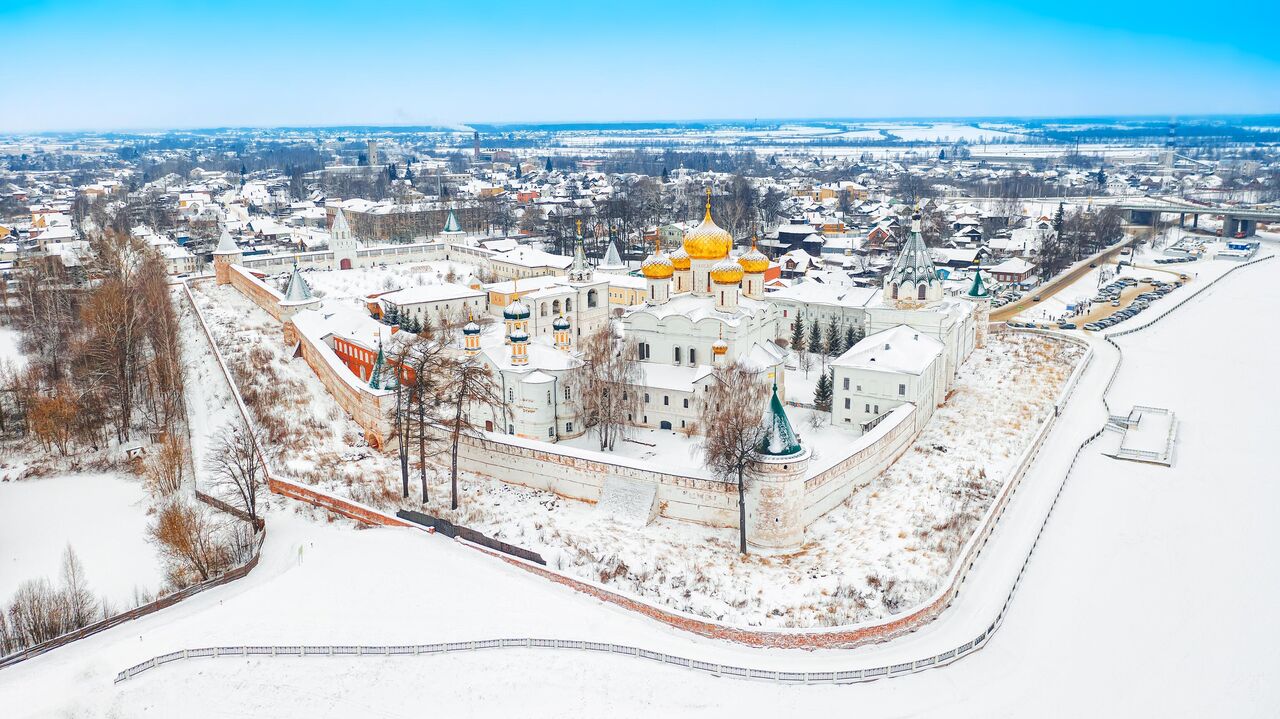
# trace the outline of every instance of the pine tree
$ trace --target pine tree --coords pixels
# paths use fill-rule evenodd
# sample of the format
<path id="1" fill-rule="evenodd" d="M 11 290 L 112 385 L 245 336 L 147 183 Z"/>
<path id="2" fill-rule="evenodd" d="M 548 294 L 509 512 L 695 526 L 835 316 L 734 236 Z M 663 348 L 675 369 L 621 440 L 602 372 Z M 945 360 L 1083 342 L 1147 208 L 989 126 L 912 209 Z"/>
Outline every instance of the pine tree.
<path id="1" fill-rule="evenodd" d="M 833 392 L 833 381 L 830 372 L 823 372 L 816 384 L 814 395 L 814 403 L 817 409 L 826 412 L 830 412 L 832 408 Z"/>
<path id="2" fill-rule="evenodd" d="M 549 173 L 553 171 L 552 158 L 548 157 L 545 164 L 545 172 Z"/>
<path id="3" fill-rule="evenodd" d="M 818 353 L 823 351 L 823 340 L 821 328 L 815 320 L 809 326 L 809 334 L 807 344 L 808 351 Z"/>
<path id="4" fill-rule="evenodd" d="M 838 356 L 845 351 L 844 342 L 844 334 L 841 330 L 839 321 L 837 316 L 833 316 L 829 325 L 827 333 L 828 342 L 827 353 L 832 357 Z"/>
<path id="5" fill-rule="evenodd" d="M 1056 234 L 1061 238 L 1065 224 L 1065 215 L 1064 204 L 1060 202 L 1055 214 L 1053 221 L 1053 227 Z"/>
<path id="6" fill-rule="evenodd" d="M 847 351 L 856 345 L 862 338 L 862 331 L 855 324 L 851 323 L 846 327 L 845 336 L 845 351 Z"/>
<path id="7" fill-rule="evenodd" d="M 665 184 L 669 182 L 669 174 L 667 168 L 664 166 L 662 170 L 661 177 L 662 183 Z"/>
<path id="8" fill-rule="evenodd" d="M 805 336 L 803 320 L 801 315 L 797 314 L 793 326 L 791 340 L 792 350 L 798 353 L 805 350 Z"/>
<path id="9" fill-rule="evenodd" d="M 383 314 L 383 320 L 386 325 L 397 325 L 400 320 L 398 308 L 394 305 L 388 305 Z"/>

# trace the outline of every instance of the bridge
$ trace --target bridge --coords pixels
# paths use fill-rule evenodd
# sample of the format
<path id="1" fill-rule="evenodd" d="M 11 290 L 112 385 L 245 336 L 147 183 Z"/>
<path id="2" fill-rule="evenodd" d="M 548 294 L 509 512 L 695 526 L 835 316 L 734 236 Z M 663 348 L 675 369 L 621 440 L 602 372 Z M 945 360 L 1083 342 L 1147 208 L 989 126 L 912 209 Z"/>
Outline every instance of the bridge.
<path id="1" fill-rule="evenodd" d="M 1169 202 L 1122 202 L 1114 205 L 1127 213 L 1131 224 L 1156 226 L 1163 214 L 1179 214 L 1179 226 L 1184 225 L 1187 216 L 1192 216 L 1192 227 L 1198 227 L 1198 219 L 1200 215 L 1221 215 L 1223 219 L 1223 237 L 1230 237 L 1242 232 L 1246 237 L 1256 235 L 1256 226 L 1259 221 L 1271 223 L 1280 222 L 1280 209 L 1267 210 L 1178 204 Z"/>

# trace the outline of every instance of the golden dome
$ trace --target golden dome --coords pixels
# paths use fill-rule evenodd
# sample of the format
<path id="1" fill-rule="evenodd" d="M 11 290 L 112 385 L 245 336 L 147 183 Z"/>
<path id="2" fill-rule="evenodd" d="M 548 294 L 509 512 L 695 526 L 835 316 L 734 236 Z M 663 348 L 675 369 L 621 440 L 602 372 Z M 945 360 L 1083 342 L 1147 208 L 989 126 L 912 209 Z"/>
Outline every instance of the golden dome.
<path id="1" fill-rule="evenodd" d="M 713 266 L 710 272 L 710 276 L 712 281 L 717 284 L 726 284 L 731 285 L 738 284 L 742 281 L 744 274 L 743 267 L 736 261 L 730 258 L 726 257 Z"/>
<path id="2" fill-rule="evenodd" d="M 707 194 L 706 211 L 702 223 L 685 233 L 682 247 L 693 260 L 717 260 L 727 257 L 733 245 L 733 240 L 730 233 L 718 226 L 712 219 L 710 211 L 710 199 L 711 191 L 708 187 Z"/>
<path id="3" fill-rule="evenodd" d="M 655 240 L 655 248 L 654 253 L 649 256 L 642 262 L 641 269 L 642 274 L 647 278 L 652 279 L 668 279 L 672 277 L 674 270 L 673 262 L 661 253 L 660 240 Z"/>
<path id="4" fill-rule="evenodd" d="M 675 270 L 680 271 L 690 270 L 692 261 L 689 255 L 682 246 L 675 251 L 669 258 Z"/>
<path id="5" fill-rule="evenodd" d="M 738 261 L 745 272 L 757 274 L 763 273 L 769 268 L 769 258 L 756 248 L 755 236 L 753 237 L 751 250 L 739 257 Z"/>

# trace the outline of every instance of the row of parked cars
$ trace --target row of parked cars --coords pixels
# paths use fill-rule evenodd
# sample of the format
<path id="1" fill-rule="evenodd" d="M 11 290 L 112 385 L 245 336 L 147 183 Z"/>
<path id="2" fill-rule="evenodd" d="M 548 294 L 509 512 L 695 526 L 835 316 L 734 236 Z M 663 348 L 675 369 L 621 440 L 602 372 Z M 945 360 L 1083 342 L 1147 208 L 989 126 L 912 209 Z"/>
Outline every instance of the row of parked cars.
<path id="1" fill-rule="evenodd" d="M 1189 256 L 1157 258 L 1153 261 L 1157 264 L 1172 264 L 1192 262 L 1196 261 L 1198 257 L 1187 255 Z"/>
<path id="2" fill-rule="evenodd" d="M 997 291 L 992 301 L 993 308 L 999 308 L 1021 299 L 1024 294 L 1013 285 L 1009 285 Z"/>
<path id="3" fill-rule="evenodd" d="M 1180 279 L 1172 282 L 1165 282 L 1148 277 L 1141 280 L 1144 284 L 1149 284 L 1152 289 L 1139 295 L 1126 307 L 1101 320 L 1085 324 L 1084 329 L 1092 331 L 1097 331 L 1108 328 L 1133 317 L 1148 308 L 1150 304 L 1168 294 L 1181 285 L 1186 276 L 1182 275 Z M 1126 280 L 1125 285 L 1133 285 L 1138 283 L 1131 278 L 1121 278 L 1116 281 Z M 1116 293 L 1112 303 L 1118 303 L 1118 293 Z"/>

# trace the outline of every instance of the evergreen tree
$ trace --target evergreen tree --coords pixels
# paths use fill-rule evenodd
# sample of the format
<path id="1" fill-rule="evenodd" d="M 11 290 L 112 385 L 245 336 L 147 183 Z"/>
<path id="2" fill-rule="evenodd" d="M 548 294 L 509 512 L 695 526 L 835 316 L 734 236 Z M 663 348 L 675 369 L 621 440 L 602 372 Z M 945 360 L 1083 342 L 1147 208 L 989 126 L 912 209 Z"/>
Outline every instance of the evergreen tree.
<path id="1" fill-rule="evenodd" d="M 398 308 L 394 305 L 389 305 L 383 313 L 383 321 L 388 325 L 397 325 L 400 320 Z"/>
<path id="2" fill-rule="evenodd" d="M 405 172 L 404 179 L 408 181 L 412 181 L 414 179 L 414 175 L 408 162 L 406 162 L 406 167 Z"/>
<path id="3" fill-rule="evenodd" d="M 553 168 L 552 161 L 550 157 L 548 157 L 545 164 L 545 171 L 548 173 L 552 172 Z"/>
<path id="4" fill-rule="evenodd" d="M 833 380 L 830 371 L 823 372 L 816 384 L 814 395 L 814 403 L 817 409 L 826 412 L 830 412 L 832 408 L 833 392 Z"/>
<path id="5" fill-rule="evenodd" d="M 395 167 L 393 164 L 387 164 L 387 172 L 389 181 L 395 181 L 397 178 Z"/>
<path id="6" fill-rule="evenodd" d="M 518 161 L 515 168 L 515 179 L 522 179 L 522 172 L 521 165 Z"/>
<path id="7" fill-rule="evenodd" d="M 406 314 L 402 315 L 398 327 L 403 331 L 411 331 L 412 323 L 412 317 Z"/>
<path id="8" fill-rule="evenodd" d="M 816 320 L 809 325 L 809 334 L 807 344 L 808 351 L 818 353 L 823 351 L 823 340 L 821 328 Z"/>
<path id="9" fill-rule="evenodd" d="M 663 184 L 669 183 L 669 174 L 667 168 L 664 166 L 661 173 L 661 179 Z"/>
<path id="10" fill-rule="evenodd" d="M 946 158 L 946 154 L 945 149 L 940 149 L 938 159 L 941 160 L 945 160 Z"/>
<path id="11" fill-rule="evenodd" d="M 847 351 L 861 341 L 863 332 L 855 324 L 851 323 L 846 326 L 845 335 L 845 351 Z"/>
<path id="12" fill-rule="evenodd" d="M 1065 225 L 1065 215 L 1064 204 L 1060 202 L 1053 219 L 1053 228 L 1056 234 L 1060 237 L 1062 236 Z"/>
<path id="13" fill-rule="evenodd" d="M 839 321 L 837 316 L 833 316 L 830 323 L 827 334 L 829 343 L 828 352 L 833 357 L 841 355 L 847 348 L 845 345 L 845 334 L 841 329 Z"/>
<path id="14" fill-rule="evenodd" d="M 792 350 L 796 352 L 802 352 L 805 348 L 805 336 L 803 320 L 801 315 L 797 314 L 793 326 L 791 340 Z"/>

